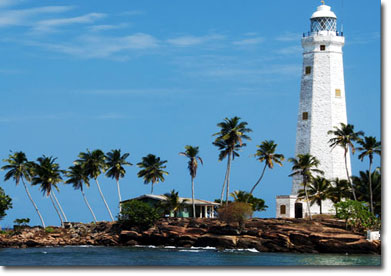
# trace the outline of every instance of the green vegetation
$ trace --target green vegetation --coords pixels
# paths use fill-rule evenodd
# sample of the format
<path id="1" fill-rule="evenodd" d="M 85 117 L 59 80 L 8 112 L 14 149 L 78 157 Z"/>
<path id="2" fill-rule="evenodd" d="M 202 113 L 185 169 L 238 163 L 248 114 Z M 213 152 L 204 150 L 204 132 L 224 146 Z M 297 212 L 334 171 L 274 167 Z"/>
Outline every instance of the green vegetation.
<path id="1" fill-rule="evenodd" d="M 176 216 L 177 211 L 181 208 L 185 206 L 185 204 L 183 204 L 187 201 L 185 200 L 181 202 L 179 198 L 178 192 L 175 192 L 175 190 L 173 190 L 169 193 L 164 194 L 167 200 L 165 201 L 161 201 L 158 207 L 159 208 L 162 210 L 163 210 L 164 215 L 174 213 L 174 216 Z"/>
<path id="2" fill-rule="evenodd" d="M 4 217 L 6 216 L 6 211 L 12 208 L 12 200 L 9 196 L 5 194 L 4 190 L 0 187 L 0 220 Z"/>
<path id="3" fill-rule="evenodd" d="M 14 222 L 17 226 L 27 226 L 30 221 L 30 219 L 28 218 L 23 218 L 19 219 L 15 219 Z"/>
<path id="4" fill-rule="evenodd" d="M 54 233 L 55 231 L 55 229 L 49 226 L 50 227 L 45 227 L 45 232 L 48 233 Z"/>
<path id="5" fill-rule="evenodd" d="M 146 203 L 136 200 L 133 200 L 122 203 L 122 207 L 121 212 L 118 218 L 119 222 L 125 227 L 136 227 L 141 230 L 145 230 L 153 226 L 156 222 L 161 216 L 157 210 Z"/>
<path id="6" fill-rule="evenodd" d="M 336 204 L 335 206 L 337 210 L 337 217 L 346 221 L 346 228 L 350 227 L 354 231 L 363 232 L 367 230 L 380 230 L 380 223 L 379 219 L 374 216 L 369 210 L 367 202 L 356 201 L 352 200 L 348 200 L 346 201 L 342 201 Z"/>
<path id="7" fill-rule="evenodd" d="M 196 176 L 198 166 L 198 162 L 199 160 L 203 166 L 203 162 L 201 158 L 198 154 L 199 152 L 199 147 L 195 147 L 188 145 L 186 146 L 185 147 L 186 151 L 184 152 L 180 152 L 179 154 L 188 158 L 189 158 L 188 164 L 188 168 L 190 173 L 191 179 L 192 199 L 192 203 L 193 215 L 194 219 L 196 217 L 196 213 L 194 199 L 194 179 Z"/>
<path id="8" fill-rule="evenodd" d="M 246 122 L 240 122 L 240 118 L 236 116 L 232 118 L 225 118 L 223 122 L 218 123 L 217 125 L 220 129 L 220 131 L 212 135 L 217 137 L 213 143 L 213 145 L 217 146 L 220 152 L 218 160 L 221 161 L 227 156 L 227 167 L 221 195 L 220 199 L 221 203 L 223 201 L 224 189 L 226 185 L 226 204 L 228 204 L 229 190 L 230 179 L 231 161 L 236 157 L 240 156 L 237 150 L 239 150 L 247 145 L 242 140 L 252 140 L 247 134 L 253 131 L 247 127 L 248 123 Z"/>
<path id="9" fill-rule="evenodd" d="M 265 205 L 265 201 L 262 199 L 254 197 L 253 195 L 244 191 L 239 191 L 234 191 L 230 196 L 234 198 L 234 202 L 241 202 L 248 203 L 251 207 L 254 212 L 257 211 L 265 211 L 268 207 L 269 206 Z"/>
<path id="10" fill-rule="evenodd" d="M 161 162 L 160 157 L 156 157 L 156 156 L 152 154 L 149 154 L 141 159 L 143 160 L 137 164 L 137 166 L 142 169 L 138 172 L 138 177 L 139 177 L 144 179 L 144 184 L 152 183 L 151 184 L 151 194 L 153 194 L 153 190 L 154 184 L 159 183 L 159 181 L 164 182 L 164 175 L 168 175 L 169 173 L 168 172 L 163 170 L 167 167 L 164 164 L 168 162 L 166 160 L 162 161 Z"/>
<path id="11" fill-rule="evenodd" d="M 218 217 L 221 220 L 228 223 L 239 223 L 240 227 L 244 226 L 245 221 L 252 216 L 253 210 L 250 204 L 249 203 L 241 202 L 233 202 L 228 204 L 227 204 L 217 209 Z"/>
<path id="12" fill-rule="evenodd" d="M 326 200 L 329 196 L 329 192 L 332 186 L 331 185 L 330 181 L 322 177 L 318 176 L 314 178 L 311 178 L 310 182 L 307 188 L 308 198 L 310 205 L 311 206 L 316 203 L 320 208 L 320 214 L 322 214 L 322 201 Z M 298 191 L 298 198 L 304 198 L 306 197 L 306 193 L 304 189 L 302 189 Z"/>

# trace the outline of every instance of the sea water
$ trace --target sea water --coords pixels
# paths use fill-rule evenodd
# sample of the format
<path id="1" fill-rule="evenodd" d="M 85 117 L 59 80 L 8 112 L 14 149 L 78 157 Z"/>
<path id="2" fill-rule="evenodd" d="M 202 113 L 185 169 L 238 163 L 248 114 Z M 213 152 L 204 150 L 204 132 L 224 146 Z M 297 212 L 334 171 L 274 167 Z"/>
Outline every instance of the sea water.
<path id="1" fill-rule="evenodd" d="M 381 256 L 375 255 L 320 254 L 267 253 L 257 251 L 256 249 L 228 250 L 220 251 L 212 247 L 196 248 L 198 247 L 188 248 L 162 247 L 148 246 L 120 247 L 81 246 L 67 246 L 63 247 L 23 248 L 6 248 L 0 249 L 0 265 L 3 266 L 194 266 L 312 266 L 381 266 Z"/>

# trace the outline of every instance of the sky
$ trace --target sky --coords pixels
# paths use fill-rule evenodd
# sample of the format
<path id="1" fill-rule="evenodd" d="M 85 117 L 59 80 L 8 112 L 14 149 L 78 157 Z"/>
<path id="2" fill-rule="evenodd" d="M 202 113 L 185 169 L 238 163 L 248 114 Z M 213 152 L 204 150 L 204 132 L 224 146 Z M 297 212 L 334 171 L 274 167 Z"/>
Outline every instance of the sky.
<path id="1" fill-rule="evenodd" d="M 168 161 L 166 182 L 155 184 L 154 194 L 162 194 L 175 189 L 180 196 L 191 197 L 191 184 L 186 158 L 177 154 L 187 145 L 199 146 L 204 165 L 199 167 L 195 183 L 195 197 L 201 199 L 212 200 L 219 198 L 227 161 L 218 162 L 218 149 L 212 145 L 212 134 L 218 131 L 216 124 L 226 117 L 240 116 L 253 131 L 250 135 L 252 139 L 233 162 L 231 172 L 231 190 L 250 190 L 260 175 L 263 166 L 252 156 L 262 141 L 272 139 L 278 144 L 277 151 L 287 158 L 294 156 L 297 114 L 298 110 L 302 61 L 301 37 L 303 32 L 309 31 L 309 18 L 321 1 L 314 0 L 296 1 L 217 0 L 163 1 L 73 1 L 0 0 L 0 159 L 6 159 L 11 151 L 24 151 L 31 161 L 43 155 L 56 157 L 62 169 L 67 169 L 82 151 L 100 149 L 106 152 L 116 148 L 131 154 L 127 160 L 136 165 L 144 155 L 152 153 Z M 381 104 L 380 1 L 364 0 L 330 0 L 326 2 L 337 15 L 339 30 L 342 22 L 346 43 L 343 49 L 348 120 L 355 128 L 380 139 L 381 133 Z M 269 207 L 265 212 L 255 214 L 261 217 L 275 217 L 275 196 L 289 194 L 291 189 L 291 164 L 285 161 L 283 166 L 268 170 L 253 195 L 264 199 Z M 13 207 L 0 223 L 1 227 L 11 227 L 15 218 L 31 218 L 31 225 L 39 225 L 40 221 L 22 186 L 16 186 L 13 181 L 3 182 L 5 172 L 0 171 L 0 185 L 13 200 Z M 59 184 L 60 191 L 57 196 L 70 221 L 91 222 L 92 218 L 84 203 L 80 192 L 65 184 Z M 126 167 L 126 176 L 120 180 L 122 199 L 128 199 L 150 192 L 150 187 L 137 177 L 138 166 Z M 44 218 L 47 225 L 59 225 L 59 220 L 50 202 L 36 186 L 28 187 Z M 104 194 L 114 216 L 118 214 L 118 199 L 115 181 L 102 175 L 99 179 Z M 109 216 L 99 195 L 96 184 L 92 181 L 86 195 L 99 220 L 109 220 Z M 360 162 L 355 154 L 352 158 L 353 175 L 368 168 L 368 161 Z M 380 159 L 375 157 L 375 166 L 380 166 Z"/>

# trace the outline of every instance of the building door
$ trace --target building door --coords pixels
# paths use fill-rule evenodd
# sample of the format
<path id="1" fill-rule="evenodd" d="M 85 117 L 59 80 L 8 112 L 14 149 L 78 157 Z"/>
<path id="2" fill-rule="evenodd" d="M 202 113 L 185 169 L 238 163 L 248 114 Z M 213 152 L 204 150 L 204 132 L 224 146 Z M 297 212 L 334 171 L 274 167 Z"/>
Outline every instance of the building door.
<path id="1" fill-rule="evenodd" d="M 295 203 L 295 218 L 303 218 L 303 204 L 301 203 Z"/>

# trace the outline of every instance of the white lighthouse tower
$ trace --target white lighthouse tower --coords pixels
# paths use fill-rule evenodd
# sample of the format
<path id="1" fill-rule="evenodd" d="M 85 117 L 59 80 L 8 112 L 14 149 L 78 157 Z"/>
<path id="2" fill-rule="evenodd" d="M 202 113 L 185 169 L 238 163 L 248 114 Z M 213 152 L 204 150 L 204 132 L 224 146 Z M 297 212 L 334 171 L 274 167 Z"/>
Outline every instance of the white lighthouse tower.
<path id="1" fill-rule="evenodd" d="M 302 42 L 303 52 L 303 65 L 301 83 L 300 99 L 297 126 L 295 155 L 308 153 L 317 158 L 320 162 L 318 169 L 323 170 L 325 179 L 346 179 L 345 163 L 343 149 L 338 146 L 331 151 L 328 141 L 331 137 L 326 133 L 342 123 L 347 124 L 342 48 L 345 40 L 342 33 L 337 31 L 337 18 L 332 9 L 323 2 L 312 15 L 310 19 L 311 23 L 310 32 L 303 34 Z M 292 185 L 291 196 L 277 196 L 277 206 L 276 211 L 277 217 L 304 217 L 308 215 L 305 201 L 297 199 L 298 190 L 302 189 L 302 176 L 294 176 Z M 322 203 L 322 213 L 334 213 L 334 209 L 331 201 L 327 200 Z M 315 204 L 311 207 L 311 213 L 320 214 L 319 206 Z M 349 172 L 351 171 L 349 154 L 347 162 Z"/>

